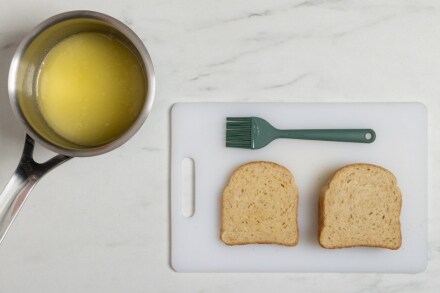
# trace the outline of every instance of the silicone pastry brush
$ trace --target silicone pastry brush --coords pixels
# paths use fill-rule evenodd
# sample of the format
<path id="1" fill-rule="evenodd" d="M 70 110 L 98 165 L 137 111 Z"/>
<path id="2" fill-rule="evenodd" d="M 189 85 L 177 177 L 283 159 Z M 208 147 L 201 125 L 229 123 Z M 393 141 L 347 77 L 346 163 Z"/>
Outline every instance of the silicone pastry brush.
<path id="1" fill-rule="evenodd" d="M 370 129 L 301 129 L 281 130 L 274 127 L 264 119 L 256 117 L 227 117 L 226 122 L 226 147 L 242 148 L 249 149 L 260 149 L 276 139 L 281 138 L 308 140 L 333 141 L 343 142 L 366 143 L 372 143 L 376 137 L 374 130 Z"/>

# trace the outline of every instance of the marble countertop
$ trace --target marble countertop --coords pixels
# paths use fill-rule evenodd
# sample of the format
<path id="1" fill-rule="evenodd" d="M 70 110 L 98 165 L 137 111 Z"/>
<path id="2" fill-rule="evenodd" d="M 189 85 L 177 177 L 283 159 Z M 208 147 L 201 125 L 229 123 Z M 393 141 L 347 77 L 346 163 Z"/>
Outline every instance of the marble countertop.
<path id="1" fill-rule="evenodd" d="M 19 41 L 34 26 L 48 17 L 61 12 L 80 9 L 96 10 L 120 19 L 134 30 L 146 44 L 155 66 L 157 89 L 153 110 L 141 130 L 127 143 L 113 152 L 97 157 L 73 159 L 46 176 L 35 188 L 0 247 L 0 292 L 340 292 L 437 292 L 440 287 L 440 206 L 439 156 L 437 151 L 440 147 L 440 2 L 433 0 L 409 1 L 394 0 L 336 1 L 309 0 L 279 1 L 190 1 L 129 0 L 125 1 L 81 0 L 67 2 L 51 0 L 31 1 L 0 1 L 0 186 L 5 186 L 20 157 L 24 135 L 10 109 L 7 91 L 7 78 L 10 60 Z M 426 271 L 416 275 L 394 274 L 314 274 L 265 273 L 255 274 L 185 274 L 173 272 L 169 264 L 169 216 L 170 108 L 173 103 L 187 101 L 319 102 L 420 101 L 428 107 L 429 139 L 429 263 Z M 51 153 L 40 148 L 36 150 L 38 158 L 47 158 Z"/>

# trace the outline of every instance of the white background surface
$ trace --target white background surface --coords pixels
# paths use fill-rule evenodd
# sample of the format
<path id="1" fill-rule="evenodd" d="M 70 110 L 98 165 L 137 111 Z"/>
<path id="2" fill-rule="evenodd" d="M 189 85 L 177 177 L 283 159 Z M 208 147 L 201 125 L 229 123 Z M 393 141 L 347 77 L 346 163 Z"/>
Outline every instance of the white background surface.
<path id="1" fill-rule="evenodd" d="M 23 132 L 16 122 L 9 107 L 6 82 L 9 63 L 16 46 L 25 33 L 42 20 L 57 13 L 74 9 L 92 9 L 109 14 L 125 22 L 143 39 L 155 64 L 157 85 L 156 100 L 151 114 L 140 132 L 128 143 L 112 153 L 94 158 L 74 159 L 50 173 L 36 187 L 0 248 L 0 292 L 309 292 L 436 292 L 440 286 L 440 184 L 439 180 L 440 74 L 440 3 L 435 0 L 407 1 L 400 0 L 330 1 L 203 1 L 199 0 L 181 1 L 110 1 L 0 0 L 0 186 L 6 185 L 21 153 Z M 417 275 L 383 274 L 180 274 L 172 271 L 169 265 L 169 129 L 170 105 L 181 101 L 253 101 L 257 102 L 372 101 L 419 101 L 427 104 L 429 121 L 429 263 L 426 272 Z"/>

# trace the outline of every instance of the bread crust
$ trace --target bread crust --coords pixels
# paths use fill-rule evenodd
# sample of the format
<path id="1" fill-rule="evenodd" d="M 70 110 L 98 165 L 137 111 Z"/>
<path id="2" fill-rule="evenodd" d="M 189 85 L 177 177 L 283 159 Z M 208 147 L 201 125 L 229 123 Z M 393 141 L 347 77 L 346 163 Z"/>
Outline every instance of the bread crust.
<path id="1" fill-rule="evenodd" d="M 318 241 L 321 247 L 328 249 L 348 248 L 361 246 L 366 247 L 385 248 L 393 250 L 396 250 L 400 248 L 402 243 L 402 236 L 401 229 L 400 216 L 402 205 L 402 197 L 401 192 L 397 185 L 397 180 L 394 174 L 385 168 L 377 165 L 364 163 L 356 163 L 347 165 L 338 169 L 327 183 L 321 190 L 319 197 L 318 216 Z M 347 170 L 354 168 L 371 168 L 378 169 L 382 171 L 388 175 L 392 180 L 392 186 L 397 193 L 398 191 L 398 196 L 400 199 L 398 203 L 398 210 L 399 218 L 397 222 L 397 227 L 398 231 L 397 240 L 398 245 L 389 245 L 385 244 L 381 245 L 371 245 L 367 243 L 363 243 L 354 245 L 344 244 L 336 245 L 331 245 L 325 244 L 323 237 L 323 229 L 328 226 L 327 219 L 325 212 L 325 198 L 327 194 L 331 189 L 333 184 L 337 183 L 340 176 Z"/>
<path id="2" fill-rule="evenodd" d="M 226 186 L 223 191 L 221 199 L 221 221 L 220 238 L 226 245 L 230 246 L 252 244 L 273 244 L 287 246 L 292 247 L 297 245 L 299 240 L 299 230 L 297 218 L 298 212 L 298 204 L 299 200 L 298 195 L 298 190 L 294 182 L 294 177 L 292 173 L 285 167 L 276 163 L 272 162 L 264 161 L 252 161 L 244 164 L 235 169 L 231 175 Z M 269 166 L 276 169 L 280 169 L 289 174 L 291 178 L 291 183 L 294 190 L 294 196 L 297 204 L 293 207 L 295 216 L 293 218 L 295 230 L 296 234 L 293 240 L 289 242 L 273 241 L 231 241 L 225 238 L 225 220 L 226 222 L 225 213 L 225 209 L 227 200 L 225 193 L 228 187 L 231 183 L 233 178 L 237 177 L 237 174 L 247 167 L 253 167 L 259 165 L 264 165 Z"/>

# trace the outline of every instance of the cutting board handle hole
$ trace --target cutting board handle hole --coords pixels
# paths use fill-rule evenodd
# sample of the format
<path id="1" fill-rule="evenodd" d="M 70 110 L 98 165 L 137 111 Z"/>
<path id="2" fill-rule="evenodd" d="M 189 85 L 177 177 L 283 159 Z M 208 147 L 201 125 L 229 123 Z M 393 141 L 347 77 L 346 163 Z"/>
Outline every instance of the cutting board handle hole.
<path id="1" fill-rule="evenodd" d="M 181 212 L 184 217 L 189 218 L 193 216 L 195 211 L 195 164 L 192 158 L 187 157 L 182 160 L 181 171 Z"/>

